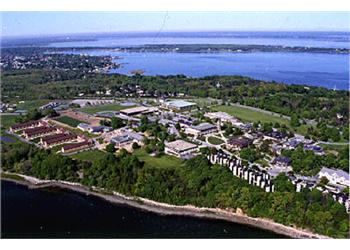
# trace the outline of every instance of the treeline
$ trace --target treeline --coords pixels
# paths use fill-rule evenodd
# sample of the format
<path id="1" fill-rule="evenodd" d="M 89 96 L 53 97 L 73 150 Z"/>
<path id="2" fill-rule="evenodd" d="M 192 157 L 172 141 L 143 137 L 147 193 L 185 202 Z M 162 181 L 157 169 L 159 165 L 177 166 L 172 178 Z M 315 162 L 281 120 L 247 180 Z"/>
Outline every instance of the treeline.
<path id="1" fill-rule="evenodd" d="M 308 228 L 317 233 L 347 239 L 349 230 L 349 219 L 344 206 L 334 201 L 329 195 L 324 195 L 316 189 L 311 190 L 305 189 L 300 193 L 296 193 L 294 188 L 286 177 L 282 175 L 276 178 L 276 193 L 266 193 L 261 189 L 233 176 L 229 170 L 218 165 L 211 165 L 204 156 L 199 156 L 185 162 L 181 165 L 173 168 L 159 168 L 144 165 L 138 158 L 123 151 L 117 155 L 109 154 L 104 158 L 91 163 L 71 159 L 67 157 L 36 149 L 29 145 L 23 145 L 19 147 L 14 145 L 4 145 L 1 162 L 4 170 L 32 175 L 44 179 L 56 179 L 74 181 L 79 181 L 86 185 L 100 187 L 130 195 L 143 197 L 162 202 L 179 205 L 191 204 L 202 207 L 212 207 L 236 209 L 240 208 L 248 215 L 254 217 L 270 218 L 277 222 L 290 226 L 294 225 L 303 228 Z"/>
<path id="2" fill-rule="evenodd" d="M 115 74 L 83 74 L 72 70 L 64 71 L 54 70 L 50 71 L 34 70 L 17 70 L 2 73 L 2 92 L 6 100 L 19 96 L 26 99 L 57 99 L 72 98 L 83 92 L 87 96 L 96 96 L 97 91 L 111 90 L 112 95 L 118 97 L 133 96 L 138 97 L 137 91 L 140 87 L 148 97 L 162 96 L 166 97 L 182 93 L 190 96 L 218 98 L 226 102 L 238 103 L 263 109 L 289 116 L 296 115 L 299 120 L 314 120 L 318 123 L 324 122 L 328 125 L 347 127 L 349 119 L 349 91 L 335 91 L 320 87 L 309 87 L 302 85 L 289 85 L 255 80 L 247 77 L 235 76 L 216 76 L 197 78 L 187 77 L 183 75 L 169 76 L 146 76 L 138 75 L 130 76 Z"/>
<path id="3" fill-rule="evenodd" d="M 317 155 L 311 150 L 304 150 L 302 145 L 293 150 L 283 150 L 281 155 L 289 157 L 292 161 L 293 172 L 298 174 L 307 175 L 316 175 L 320 171 L 322 167 L 326 166 L 327 167 L 341 169 L 348 173 L 349 169 L 349 147 L 342 149 L 337 152 L 337 156 L 333 154 L 321 155 Z"/>

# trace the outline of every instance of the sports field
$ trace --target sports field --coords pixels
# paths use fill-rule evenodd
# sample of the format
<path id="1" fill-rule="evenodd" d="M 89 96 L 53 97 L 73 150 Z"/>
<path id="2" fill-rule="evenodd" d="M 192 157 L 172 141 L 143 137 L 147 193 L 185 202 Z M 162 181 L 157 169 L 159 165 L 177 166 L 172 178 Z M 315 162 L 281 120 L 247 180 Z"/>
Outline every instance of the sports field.
<path id="1" fill-rule="evenodd" d="M 72 127 L 77 127 L 79 123 L 84 123 L 84 122 L 67 116 L 62 116 L 55 119 L 55 120 L 62 123 L 66 124 Z"/>
<path id="2" fill-rule="evenodd" d="M 273 123 L 277 122 L 281 124 L 284 124 L 289 125 L 289 120 L 288 120 L 284 118 L 258 111 L 252 110 L 248 108 L 241 107 L 235 106 L 220 105 L 218 106 L 214 106 L 212 110 L 225 112 L 238 118 L 246 122 L 255 122 L 259 121 L 264 123 L 265 122 L 273 122 Z"/>
<path id="3" fill-rule="evenodd" d="M 78 109 L 79 111 L 90 114 L 94 114 L 98 112 L 105 111 L 118 111 L 124 109 L 130 108 L 136 106 L 123 106 L 116 104 L 105 104 L 107 105 L 102 105 L 90 107 L 86 107 Z"/>
<path id="4" fill-rule="evenodd" d="M 215 111 L 220 111 L 225 112 L 231 115 L 236 117 L 245 122 L 257 122 L 259 121 L 263 123 L 271 123 L 269 122 L 275 123 L 277 122 L 281 124 L 285 124 L 286 126 L 290 127 L 290 122 L 288 119 L 267 113 L 263 112 L 261 112 L 247 108 L 235 106 L 220 105 L 218 106 L 214 106 L 211 108 Z M 312 125 L 302 125 L 295 129 L 291 128 L 294 132 L 302 135 L 306 135 L 307 133 L 307 129 Z"/>

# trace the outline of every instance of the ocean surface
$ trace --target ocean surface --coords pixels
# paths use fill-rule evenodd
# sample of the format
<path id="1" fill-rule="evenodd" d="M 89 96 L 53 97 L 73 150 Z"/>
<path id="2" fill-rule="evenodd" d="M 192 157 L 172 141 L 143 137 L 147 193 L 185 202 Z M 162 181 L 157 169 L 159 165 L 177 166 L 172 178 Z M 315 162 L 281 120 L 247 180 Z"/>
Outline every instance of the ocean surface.
<path id="1" fill-rule="evenodd" d="M 210 32 L 140 32 L 118 33 L 94 34 L 66 36 L 65 42 L 50 43 L 49 47 L 79 47 L 92 46 L 101 47 L 124 46 L 135 46 L 149 44 L 220 44 L 261 45 L 301 46 L 304 47 L 339 48 L 350 48 L 349 39 L 350 34 L 347 32 L 270 32 L 238 31 L 234 32 L 220 31 L 212 31 Z M 70 42 L 70 38 L 95 39 L 92 41 Z"/>
<path id="2" fill-rule="evenodd" d="M 215 75 L 239 75 L 248 76 L 260 80 L 273 81 L 291 84 L 304 84 L 312 86 L 320 86 L 333 89 L 348 89 L 349 83 L 349 56 L 344 54 L 339 55 L 335 54 L 307 53 L 260 52 L 250 53 L 184 53 L 146 52 L 132 52 L 130 53 L 95 50 L 90 51 L 75 51 L 76 54 L 83 53 L 88 53 L 91 55 L 111 55 L 120 58 L 113 61 L 122 64 L 120 68 L 112 70 L 111 73 L 130 74 L 131 70 L 139 69 L 144 70 L 146 75 L 170 75 L 183 74 L 187 76 L 196 77 Z"/>
<path id="3" fill-rule="evenodd" d="M 127 33 L 84 36 L 88 38 L 93 38 L 97 41 L 83 41 L 69 42 L 69 36 L 67 42 L 51 43 L 49 47 L 76 47 L 78 50 L 71 53 L 85 53 L 93 55 L 111 55 L 121 58 L 114 61 L 122 64 L 121 68 L 111 72 L 116 73 L 129 74 L 133 70 L 140 69 L 145 71 L 145 75 L 167 75 L 182 74 L 194 77 L 213 75 L 241 75 L 263 80 L 280 82 L 290 84 L 304 84 L 312 86 L 320 86 L 332 89 L 349 89 L 349 54 L 282 52 L 221 53 L 180 53 L 158 52 L 135 52 L 131 53 L 115 52 L 108 50 L 98 50 L 80 51 L 78 47 L 91 46 L 99 47 L 128 46 L 137 46 L 149 44 L 230 44 L 253 45 L 273 45 L 332 48 L 350 48 L 349 33 L 343 32 L 192 32 L 176 32 L 174 33 Z"/>
<path id="4" fill-rule="evenodd" d="M 243 225 L 223 221 L 180 216 L 164 216 L 134 208 L 129 206 L 110 203 L 100 198 L 71 191 L 56 188 L 42 189 L 30 189 L 25 186 L 6 181 L 1 181 L 1 238 L 8 238 L 285 238 L 285 237 L 271 232 Z"/>

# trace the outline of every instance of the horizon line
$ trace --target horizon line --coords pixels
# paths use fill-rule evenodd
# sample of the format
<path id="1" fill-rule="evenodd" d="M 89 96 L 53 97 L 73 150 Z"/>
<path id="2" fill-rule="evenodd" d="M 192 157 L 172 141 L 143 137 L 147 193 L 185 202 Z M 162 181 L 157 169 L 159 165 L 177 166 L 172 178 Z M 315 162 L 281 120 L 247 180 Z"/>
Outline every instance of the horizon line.
<path id="1" fill-rule="evenodd" d="M 277 30 L 261 29 L 262 30 L 256 29 L 247 30 L 249 29 L 244 29 L 238 30 L 240 29 L 231 30 L 227 29 L 205 30 L 196 29 L 194 30 L 168 30 L 164 31 L 154 30 L 138 30 L 116 31 L 101 31 L 81 32 L 59 33 L 35 34 L 13 35 L 1 35 L 1 38 L 35 38 L 43 37 L 66 36 L 82 35 L 101 34 L 108 34 L 139 33 L 160 33 L 158 34 L 165 33 L 180 32 L 184 33 L 197 32 L 277 32 L 275 33 L 282 32 L 323 32 L 336 33 L 340 32 L 345 33 L 350 33 L 350 30 L 331 30 L 327 29 L 321 30 L 317 30 L 305 29 L 306 30 L 281 29 Z"/>

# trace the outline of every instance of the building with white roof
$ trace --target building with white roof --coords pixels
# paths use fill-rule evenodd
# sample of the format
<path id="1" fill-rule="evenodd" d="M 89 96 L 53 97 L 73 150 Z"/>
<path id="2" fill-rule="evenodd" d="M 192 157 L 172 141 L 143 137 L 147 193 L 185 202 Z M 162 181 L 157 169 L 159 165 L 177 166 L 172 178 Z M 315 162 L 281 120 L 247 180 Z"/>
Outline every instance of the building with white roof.
<path id="1" fill-rule="evenodd" d="M 197 137 L 197 136 L 201 136 L 209 134 L 218 132 L 218 130 L 217 126 L 209 123 L 202 123 L 196 126 L 193 126 L 186 128 L 185 133 L 190 134 L 191 134 Z"/>
<path id="2" fill-rule="evenodd" d="M 350 187 L 350 185 L 349 174 L 346 172 L 342 170 L 337 169 L 333 169 L 325 167 L 323 167 L 318 174 L 318 178 L 326 177 L 329 181 L 329 183 L 336 185 L 339 184 L 341 185 Z"/>
<path id="3" fill-rule="evenodd" d="M 218 111 L 220 112 L 211 112 L 204 114 L 204 117 L 206 117 L 212 120 L 218 119 L 219 121 L 223 123 L 224 122 L 230 123 L 232 124 L 241 122 L 238 119 L 228 114 L 229 113 Z"/>
<path id="4" fill-rule="evenodd" d="M 182 140 L 176 140 L 176 141 L 165 143 L 165 153 L 171 155 L 173 155 L 179 158 L 186 159 L 190 158 L 194 156 L 194 153 L 198 151 L 198 146 L 192 143 L 187 142 Z"/>
<path id="5" fill-rule="evenodd" d="M 192 102 L 190 102 L 183 100 L 170 100 L 172 101 L 167 101 L 162 104 L 163 107 L 167 109 L 169 109 L 175 111 L 181 111 L 190 110 L 194 108 L 197 104 Z"/>

